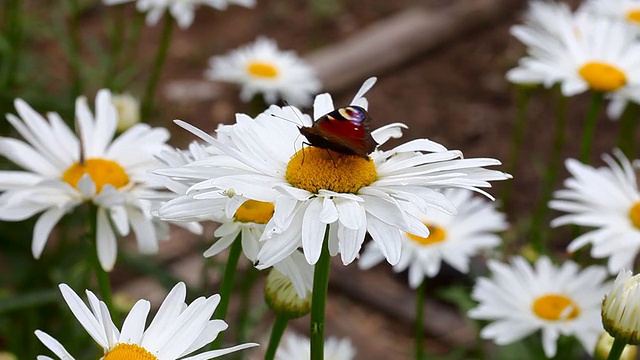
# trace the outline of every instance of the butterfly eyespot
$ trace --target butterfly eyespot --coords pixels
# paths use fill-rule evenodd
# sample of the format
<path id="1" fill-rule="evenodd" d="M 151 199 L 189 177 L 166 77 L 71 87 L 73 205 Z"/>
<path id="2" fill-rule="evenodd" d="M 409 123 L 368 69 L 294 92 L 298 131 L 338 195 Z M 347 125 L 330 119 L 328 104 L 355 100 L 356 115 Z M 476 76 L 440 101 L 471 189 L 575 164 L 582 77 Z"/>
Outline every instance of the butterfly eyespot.
<path id="1" fill-rule="evenodd" d="M 344 118 L 351 121 L 355 121 L 359 122 L 363 121 L 366 117 L 366 113 L 363 111 L 357 108 L 351 107 L 344 107 L 339 109 L 338 108 L 338 113 Z"/>

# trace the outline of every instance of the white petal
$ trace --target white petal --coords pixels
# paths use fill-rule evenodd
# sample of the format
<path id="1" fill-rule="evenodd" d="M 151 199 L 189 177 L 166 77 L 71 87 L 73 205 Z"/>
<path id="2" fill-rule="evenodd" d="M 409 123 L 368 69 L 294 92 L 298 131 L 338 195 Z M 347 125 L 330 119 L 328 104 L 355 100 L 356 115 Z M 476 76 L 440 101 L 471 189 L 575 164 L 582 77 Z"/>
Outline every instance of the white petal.
<path id="1" fill-rule="evenodd" d="M 145 333 L 143 344 L 152 348 L 156 348 L 160 347 L 160 344 L 154 343 L 159 339 L 159 335 L 175 321 L 183 309 L 186 296 L 186 286 L 182 281 L 176 284 L 165 298 L 159 309 Z"/>
<path id="2" fill-rule="evenodd" d="M 37 259 L 39 258 L 53 228 L 58 222 L 65 212 L 61 209 L 57 208 L 52 208 L 43 213 L 36 222 L 33 232 L 32 249 L 33 256 Z"/>
<path id="3" fill-rule="evenodd" d="M 315 97 L 313 108 L 314 112 L 313 118 L 316 120 L 334 110 L 335 108 L 331 96 L 327 93 L 323 93 Z"/>
<path id="4" fill-rule="evenodd" d="M 253 347 L 260 346 L 259 344 L 255 343 L 247 343 L 239 345 L 233 347 L 215 350 L 202 353 L 194 356 L 184 358 L 181 360 L 206 360 L 216 358 L 230 353 L 249 348 Z"/>
<path id="5" fill-rule="evenodd" d="M 62 345 L 57 340 L 46 333 L 37 329 L 35 332 L 36 337 L 50 350 L 57 356 L 62 360 L 75 360 Z M 44 358 L 49 359 L 51 358 L 39 356 L 38 359 Z"/>
<path id="6" fill-rule="evenodd" d="M 108 348 L 108 342 L 105 335 L 105 329 L 101 326 L 99 322 L 80 298 L 68 285 L 61 283 L 59 288 L 65 301 L 76 318 L 93 339 L 101 346 L 104 348 Z"/>
<path id="7" fill-rule="evenodd" d="M 150 310 L 150 302 L 146 300 L 142 299 L 136 302 L 125 319 L 123 324 L 121 333 L 119 339 L 119 343 L 125 343 L 140 344 L 146 323 L 147 316 Z"/>
<path id="8" fill-rule="evenodd" d="M 316 198 L 310 202 L 305 210 L 302 225 L 302 244 L 307 261 L 312 265 L 316 263 L 319 258 L 322 249 L 325 226 L 319 219 L 319 215 L 322 209 L 322 204 L 323 202 L 321 198 Z"/>
<path id="9" fill-rule="evenodd" d="M 97 216 L 97 232 L 96 234 L 97 250 L 99 261 L 102 267 L 106 271 L 111 271 L 115 263 L 117 255 L 117 243 L 116 238 L 107 216 L 105 209 L 99 206 Z"/>
<path id="10" fill-rule="evenodd" d="M 397 264 L 400 258 L 401 250 L 401 233 L 397 228 L 381 221 L 374 216 L 367 214 L 367 230 L 375 242 L 382 253 L 390 264 L 393 265 Z"/>

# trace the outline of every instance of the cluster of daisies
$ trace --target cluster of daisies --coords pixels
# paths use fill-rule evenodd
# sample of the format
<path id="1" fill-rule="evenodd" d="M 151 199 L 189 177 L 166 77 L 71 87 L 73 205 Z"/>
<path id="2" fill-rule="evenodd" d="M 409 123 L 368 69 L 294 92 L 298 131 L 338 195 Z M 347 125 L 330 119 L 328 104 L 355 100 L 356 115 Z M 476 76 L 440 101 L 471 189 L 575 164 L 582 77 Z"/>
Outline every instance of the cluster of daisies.
<path id="1" fill-rule="evenodd" d="M 509 224 L 486 191 L 494 181 L 507 180 L 511 175 L 489 168 L 501 164 L 492 158 L 465 158 L 462 153 L 427 139 L 414 139 L 389 149 L 384 146 L 391 138 L 400 138 L 407 125 L 395 122 L 368 132 L 368 101 L 364 95 L 375 85 L 375 77 L 365 81 L 350 103 L 336 107 L 327 92 L 314 97 L 321 87 L 312 68 L 291 52 L 281 52 L 273 41 L 260 37 L 251 45 L 211 59 L 208 79 L 240 83 L 242 101 L 261 96 L 269 105 L 285 99 L 291 106 L 272 105 L 255 117 L 238 113 L 234 125 L 220 125 L 213 135 L 177 119 L 176 124 L 197 138 L 185 150 L 168 147 L 169 131 L 140 123 L 119 127 L 123 119 L 137 118 L 126 112 L 132 100 L 99 90 L 93 111 L 83 96 L 76 101 L 75 131 L 57 113 L 40 114 L 19 98 L 7 119 L 24 140 L 0 136 L 0 153 L 23 170 L 0 170 L 0 221 L 21 221 L 38 215 L 33 231 L 32 253 L 38 259 L 61 218 L 88 203 L 87 222 L 92 224 L 97 256 L 104 271 L 112 271 L 118 256 L 118 238 L 132 234 L 141 253 L 156 254 L 160 241 L 168 239 L 168 222 L 202 234 L 202 221 L 217 222 L 216 241 L 203 255 L 211 258 L 237 243 L 248 260 L 259 270 L 270 268 L 287 278 L 299 299 L 308 299 L 313 289 L 314 266 L 325 252 L 367 270 L 386 260 L 398 273 L 407 270 L 409 285 L 416 289 L 447 265 L 462 273 L 472 273 L 471 257 L 496 251 Z M 556 356 L 559 336 L 573 336 L 591 355 L 605 330 L 624 345 L 639 342 L 636 308 L 640 301 L 639 280 L 629 272 L 640 250 L 640 199 L 635 172 L 639 164 L 616 150 L 603 158 L 607 166 L 596 168 L 573 159 L 565 161 L 571 176 L 548 206 L 563 213 L 550 224 L 591 227 L 570 243 L 567 250 L 572 253 L 590 244 L 592 257 L 607 260 L 608 267 L 594 265 L 584 268 L 571 260 L 555 265 L 550 257 L 541 256 L 532 264 L 520 255 L 507 262 L 488 260 L 491 277 L 477 278 L 471 297 L 479 304 L 467 313 L 471 318 L 489 321 L 479 335 L 500 345 L 512 343 L 540 331 L 543 353 L 550 358 Z M 547 1 L 532 1 L 524 24 L 513 27 L 512 34 L 527 46 L 527 55 L 506 76 L 511 82 L 558 86 L 567 97 L 588 90 L 605 94 L 610 101 L 608 112 L 613 119 L 619 117 L 628 102 L 640 102 L 640 42 L 635 22 L 640 18 L 640 1 L 591 0 L 573 12 L 566 4 Z M 141 299 L 132 307 L 120 330 L 113 322 L 107 305 L 87 290 L 88 305 L 65 283 L 59 288 L 74 316 L 103 350 L 105 359 L 209 359 L 254 346 L 251 342 L 224 349 L 201 351 L 228 327 L 222 319 L 211 319 L 221 296 L 200 297 L 186 304 L 186 286 L 181 282 L 172 289 L 147 327 L 150 302 Z M 137 6 L 154 25 L 166 11 L 183 27 L 189 27 L 199 4 L 221 9 L 232 3 L 248 7 L 255 5 L 253 0 L 137 0 Z M 274 357 L 283 360 L 309 357 L 309 340 L 291 334 Z M 326 354 L 342 359 L 352 359 L 356 353 L 349 341 L 328 339 Z M 57 339 L 38 329 L 36 337 L 60 359 L 74 359 Z M 312 115 L 297 108 L 313 101 Z M 108 5 L 130 0 L 103 0 Z M 341 121 L 351 124 L 349 129 L 339 128 Z M 364 130 L 366 138 L 350 136 Z M 619 272 L 615 284 L 607 279 Z"/>
<path id="2" fill-rule="evenodd" d="M 10 222 L 38 215 L 33 233 L 33 254 L 38 258 L 59 219 L 85 202 L 95 209 L 89 216 L 96 223 L 95 238 L 97 255 L 104 270 L 112 269 L 117 257 L 117 237 L 133 233 L 141 252 L 156 253 L 159 239 L 165 239 L 167 220 L 198 232 L 202 230 L 199 221 L 212 220 L 221 224 L 214 234 L 220 238 L 203 255 L 215 256 L 235 241 L 240 241 L 245 256 L 261 270 L 272 266 L 289 278 L 300 298 L 306 298 L 311 290 L 313 269 L 326 237 L 331 255 L 340 255 L 345 266 L 357 259 L 368 232 L 375 243 L 367 249 L 368 267 L 382 258 L 403 268 L 428 258 L 435 266 L 411 266 L 415 284 L 425 275 L 434 276 L 441 258 L 463 271 L 468 270 L 468 256 L 500 242 L 492 232 L 506 228 L 504 217 L 485 201 L 471 196 L 473 190 L 483 193 L 490 181 L 508 179 L 508 174 L 484 168 L 499 164 L 498 160 L 463 158 L 462 153 L 425 139 L 416 139 L 388 150 L 377 149 L 363 157 L 315 147 L 304 147 L 299 126 L 313 127 L 312 118 L 296 108 L 274 106 L 255 118 L 239 114 L 234 125 L 220 126 L 215 137 L 181 121 L 176 123 L 201 139 L 182 151 L 167 146 L 168 130 L 138 123 L 114 138 L 119 115 L 108 90 L 97 93 L 94 114 L 83 97 L 76 102 L 76 134 L 55 112 L 43 117 L 22 100 L 14 101 L 18 116 L 8 114 L 8 120 L 24 139 L 0 138 L 0 153 L 25 170 L 1 172 L 0 218 Z M 142 333 L 149 306 L 145 300 L 134 305 L 120 333 L 110 319 L 108 308 L 89 291 L 90 311 L 65 284 L 60 289 L 75 316 L 107 354 L 150 353 L 149 358 L 174 358 L 193 352 L 214 339 L 227 326 L 220 320 L 209 320 L 220 296 L 198 299 L 188 306 L 184 303 L 184 285 L 176 285 L 155 317 L 162 323 L 171 327 L 151 325 Z M 372 131 L 372 137 L 379 146 L 401 134 L 404 124 L 391 124 Z M 313 120 L 334 111 L 331 95 L 322 93 L 315 99 Z M 365 93 L 376 83 L 374 78 L 367 80 L 349 105 L 368 109 Z M 38 338 L 62 359 L 69 355 L 53 337 L 39 331 Z M 255 344 L 246 344 L 229 349 L 202 353 L 192 358 L 210 358 Z M 469 247 L 463 244 L 465 238 L 473 238 Z M 174 337 L 176 343 L 157 340 Z M 192 330 L 176 335 L 185 326 Z"/>
<path id="3" fill-rule="evenodd" d="M 559 86 L 563 95 L 569 97 L 589 90 L 605 94 L 610 101 L 606 111 L 611 119 L 618 119 L 629 102 L 640 103 L 640 40 L 638 36 L 638 3 L 633 0 L 586 0 L 573 12 L 567 3 L 539 0 L 530 2 L 524 25 L 512 26 L 511 33 L 527 47 L 527 55 L 521 59 L 518 66 L 507 73 L 507 79 L 517 84 L 540 84 L 546 87 Z"/>
<path id="4" fill-rule="evenodd" d="M 522 257 L 512 259 L 510 265 L 490 259 L 488 266 L 494 277 L 477 279 L 471 297 L 480 304 L 469 312 L 471 318 L 493 321 L 482 329 L 481 336 L 500 345 L 512 343 L 540 330 L 544 354 L 550 358 L 557 354 L 557 342 L 561 335 L 575 337 L 590 354 L 600 350 L 597 339 L 606 342 L 605 329 L 615 340 L 614 345 L 638 344 L 637 309 L 640 299 L 635 293 L 637 279 L 627 269 L 632 269 L 640 248 L 640 201 L 636 176 L 637 160 L 630 161 L 620 150 L 614 149 L 613 155 L 603 154 L 604 167 L 595 167 L 570 158 L 565 163 L 570 176 L 564 183 L 564 188 L 555 192 L 548 207 L 563 213 L 551 222 L 550 226 L 579 225 L 583 231 L 566 247 L 569 255 L 589 246 L 593 259 L 606 259 L 607 267 L 594 265 L 582 269 L 576 262 L 568 261 L 555 266 L 548 257 L 541 257 L 532 265 Z M 548 1 L 531 1 L 523 25 L 512 26 L 511 33 L 527 47 L 527 54 L 506 76 L 513 83 L 529 85 L 540 84 L 546 87 L 558 86 L 564 96 L 571 96 L 587 91 L 602 95 L 609 100 L 607 115 L 613 119 L 619 118 L 629 102 L 640 103 L 640 39 L 638 29 L 640 1 L 588 0 L 573 11 L 567 3 Z M 614 284 L 607 280 L 615 273 L 619 274 Z M 609 342 L 603 357 L 613 348 Z"/>

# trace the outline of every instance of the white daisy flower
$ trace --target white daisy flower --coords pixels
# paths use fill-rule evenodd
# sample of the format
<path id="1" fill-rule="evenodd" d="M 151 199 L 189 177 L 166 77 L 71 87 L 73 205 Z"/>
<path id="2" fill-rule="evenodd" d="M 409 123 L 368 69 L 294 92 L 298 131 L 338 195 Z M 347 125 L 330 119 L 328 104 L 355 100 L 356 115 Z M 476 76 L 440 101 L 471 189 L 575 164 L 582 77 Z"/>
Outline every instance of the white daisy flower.
<path id="1" fill-rule="evenodd" d="M 555 356 L 557 349 L 557 341 L 560 335 L 575 336 L 588 353 L 592 354 L 599 336 L 603 330 L 600 318 L 600 310 L 603 297 L 611 284 L 603 283 L 607 275 L 606 270 L 598 266 L 593 266 L 580 270 L 578 264 L 568 260 L 560 266 L 553 265 L 547 256 L 539 258 L 533 268 L 523 257 L 515 257 L 510 265 L 489 259 L 488 266 L 493 274 L 493 279 L 478 277 L 471 296 L 480 304 L 468 313 L 471 318 L 494 321 L 482 329 L 480 336 L 485 339 L 492 339 L 497 345 L 506 345 L 519 340 L 539 330 L 542 330 L 542 344 L 546 357 L 551 358 Z"/>
<path id="2" fill-rule="evenodd" d="M 156 174 L 173 174 L 178 172 L 178 181 L 171 177 L 158 175 L 158 180 L 175 193 L 174 198 L 168 199 L 155 213 L 161 220 L 173 222 L 177 224 L 211 220 L 221 224 L 215 231 L 213 235 L 220 238 L 204 253 L 205 257 L 215 256 L 230 246 L 236 239 L 240 239 L 244 255 L 254 264 L 261 245 L 260 240 L 266 224 L 272 217 L 274 210 L 273 203 L 247 199 L 232 189 L 227 189 L 204 199 L 198 199 L 192 194 L 186 195 L 188 187 L 210 177 L 208 170 L 217 171 L 215 167 L 208 167 L 204 172 L 198 172 L 197 166 L 208 163 L 207 157 L 215 155 L 215 149 L 209 149 L 197 143 L 192 143 L 187 151 L 165 151 L 160 158 L 171 168 L 156 170 Z M 299 251 L 295 251 L 289 256 L 273 266 L 290 279 L 300 297 L 304 298 L 312 288 L 313 280 L 313 266 L 309 265 Z M 220 126 L 220 133 L 224 134 L 224 130 Z"/>
<path id="3" fill-rule="evenodd" d="M 310 339 L 293 333 L 287 333 L 283 338 L 281 343 L 276 352 L 275 356 L 275 360 L 303 360 L 310 359 Z M 339 339 L 334 337 L 330 337 L 325 341 L 324 348 L 324 359 L 339 360 L 351 360 L 355 358 L 356 350 L 348 338 Z"/>
<path id="4" fill-rule="evenodd" d="M 550 222 L 553 227 L 570 224 L 596 228 L 581 235 L 570 243 L 567 249 L 570 252 L 574 252 L 588 244 L 592 244 L 591 255 L 595 258 L 608 258 L 608 269 L 613 274 L 624 268 L 631 268 L 640 249 L 640 194 L 634 168 L 621 151 L 614 150 L 615 159 L 608 154 L 602 156 L 608 167 L 595 168 L 573 159 L 566 160 L 565 164 L 572 177 L 564 181 L 565 189 L 554 192 L 554 199 L 549 204 L 550 208 L 567 213 Z"/>
<path id="5" fill-rule="evenodd" d="M 507 73 L 507 79 L 513 83 L 536 84 L 543 84 L 546 88 L 559 83 L 564 96 L 572 96 L 589 90 L 605 93 L 611 100 L 607 110 L 609 117 L 616 119 L 621 115 L 628 101 L 640 103 L 640 43 L 637 38 L 637 29 L 626 23 L 599 16 L 582 10 L 572 15 L 565 6 L 550 2 L 536 1 L 531 4 L 531 14 L 526 25 L 513 26 L 511 33 L 528 47 L 528 56 L 521 59 L 518 66 Z"/>
<path id="6" fill-rule="evenodd" d="M 168 10 L 172 17 L 174 17 L 181 28 L 188 28 L 193 22 L 195 15 L 195 10 L 201 5 L 209 6 L 218 10 L 226 10 L 229 5 L 238 5 L 250 8 L 255 6 L 255 0 L 103 0 L 104 5 L 115 5 L 135 1 L 138 11 L 147 13 L 146 20 L 147 25 L 152 26 L 158 23 L 163 14 Z"/>
<path id="7" fill-rule="evenodd" d="M 156 186 L 150 182 L 148 171 L 157 168 L 161 163 L 153 157 L 164 147 L 169 134 L 165 128 L 152 128 L 145 124 L 136 124 L 112 141 L 116 130 L 117 114 L 107 90 L 100 90 L 96 98 L 96 116 L 92 114 L 84 97 L 79 98 L 76 103 L 76 116 L 80 141 L 56 113 L 48 113 L 48 121 L 36 112 L 26 103 L 19 99 L 14 102 L 19 117 L 9 114 L 7 119 L 26 141 L 0 136 L 0 153 L 25 171 L 0 171 L 0 191 L 5 191 L 0 197 L 0 221 L 20 221 L 42 212 L 33 229 L 32 251 L 35 258 L 39 258 L 53 228 L 62 217 L 84 201 L 90 201 L 97 206 L 96 235 L 97 250 L 100 263 L 105 270 L 111 270 L 115 262 L 117 253 L 116 235 L 127 236 L 132 230 L 136 237 L 139 250 L 144 253 L 155 253 L 158 249 L 158 239 L 164 238 L 165 234 L 159 233 L 158 223 L 153 221 L 150 212 L 153 203 L 146 199 L 157 195 Z"/>
<path id="8" fill-rule="evenodd" d="M 234 50 L 227 55 L 212 57 L 209 62 L 209 68 L 205 75 L 208 79 L 228 82 L 237 84 L 241 86 L 240 98 L 247 103 L 257 94 L 262 94 L 266 103 L 273 104 L 282 98 L 292 105 L 303 106 L 309 105 L 313 96 L 320 90 L 321 86 L 314 69 L 293 51 L 281 51 L 274 40 L 261 36 L 253 43 Z"/>
<path id="9" fill-rule="evenodd" d="M 210 351 L 188 356 L 215 340 L 219 333 L 225 330 L 229 326 L 222 320 L 210 320 L 220 300 L 220 296 L 216 294 L 207 298 L 201 297 L 189 304 L 185 304 L 186 286 L 181 281 L 169 292 L 149 326 L 145 329 L 147 318 L 151 305 L 147 300 L 138 300 L 125 319 L 121 330 L 115 326 L 105 302 L 100 301 L 91 291 L 85 290 L 89 303 L 89 308 L 69 286 L 61 283 L 59 287 L 65 301 L 76 318 L 92 338 L 104 351 L 104 359 L 177 360 L 205 360 L 259 345 L 254 343 L 246 343 L 229 348 Z M 37 329 L 35 333 L 41 342 L 62 360 L 73 360 L 74 358 L 55 338 Z M 38 356 L 38 360 L 52 360 L 47 356 Z"/>
<path id="10" fill-rule="evenodd" d="M 237 238 L 241 239 L 243 252 L 246 258 L 255 263 L 263 242 L 259 241 L 264 231 L 265 226 L 272 217 L 274 210 L 274 203 L 243 199 L 238 201 L 242 203 L 235 211 L 233 216 L 217 220 L 222 223 L 213 234 L 220 238 L 204 253 L 205 257 L 215 256 L 230 246 Z M 314 267 L 307 262 L 300 251 L 295 251 L 272 266 L 290 279 L 300 298 L 305 298 L 312 289 L 313 285 L 313 273 Z"/>
<path id="11" fill-rule="evenodd" d="M 620 20 L 626 21 L 636 26 L 640 25 L 640 1 L 636 0 L 589 0 L 583 5 L 586 10 L 591 11 L 601 16 L 605 16 Z"/>
<path id="12" fill-rule="evenodd" d="M 473 192 L 462 189 L 446 189 L 444 193 L 445 197 L 450 200 L 457 210 L 457 214 L 450 214 L 437 209 L 429 210 L 426 214 L 418 216 L 429 229 L 429 237 L 422 237 L 407 233 L 403 233 L 402 240 L 402 250 L 400 261 L 393 268 L 397 273 L 409 269 L 409 283 L 412 288 L 417 288 L 423 281 L 425 276 L 430 277 L 436 276 L 440 270 L 442 260 L 461 272 L 466 274 L 469 270 L 469 258 L 483 250 L 493 248 L 502 243 L 501 239 L 495 232 L 506 230 L 508 226 L 504 214 L 497 211 L 493 203 L 478 197 L 473 197 Z M 363 269 L 369 269 L 385 259 L 375 243 L 370 243 L 365 249 L 358 262 L 359 267 Z"/>
<path id="13" fill-rule="evenodd" d="M 429 229 L 408 210 L 414 206 L 423 212 L 430 206 L 454 213 L 456 209 L 447 198 L 435 189 L 457 187 L 478 190 L 490 186 L 489 181 L 508 179 L 509 175 L 482 167 L 501 164 L 496 159 L 463 159 L 461 152 L 448 150 L 441 145 L 425 139 L 414 140 L 387 151 L 375 151 L 369 155 L 359 156 L 311 146 L 305 148 L 300 128 L 294 123 L 302 121 L 308 130 L 312 125 L 311 119 L 293 107 L 280 108 L 272 105 L 269 112 L 261 114 L 254 120 L 245 115 L 238 115 L 234 130 L 227 135 L 232 138 L 233 147 L 184 122 L 176 122 L 226 154 L 218 160 L 211 158 L 211 164 L 218 162 L 224 165 L 216 167 L 215 176 L 192 186 L 188 192 L 198 192 L 193 198 L 217 197 L 221 189 L 232 189 L 249 199 L 275 203 L 274 215 L 267 224 L 261 240 L 265 242 L 257 256 L 260 268 L 272 266 L 301 247 L 308 262 L 314 265 L 320 256 L 325 228 L 331 224 L 329 246 L 332 256 L 341 253 L 343 264 L 350 264 L 357 256 L 368 231 L 389 262 L 395 264 L 400 259 L 401 230 L 427 238 Z M 390 138 L 400 136 L 403 124 L 392 124 L 372 132 L 373 140 L 381 145 Z M 376 80 L 371 78 L 362 87 L 352 102 L 351 107 L 343 108 L 343 112 L 363 112 L 367 107 L 367 101 L 363 96 Z M 315 119 L 334 110 L 330 94 L 322 94 L 317 97 L 314 106 Z M 193 166 L 191 171 L 207 171 L 205 166 Z"/>

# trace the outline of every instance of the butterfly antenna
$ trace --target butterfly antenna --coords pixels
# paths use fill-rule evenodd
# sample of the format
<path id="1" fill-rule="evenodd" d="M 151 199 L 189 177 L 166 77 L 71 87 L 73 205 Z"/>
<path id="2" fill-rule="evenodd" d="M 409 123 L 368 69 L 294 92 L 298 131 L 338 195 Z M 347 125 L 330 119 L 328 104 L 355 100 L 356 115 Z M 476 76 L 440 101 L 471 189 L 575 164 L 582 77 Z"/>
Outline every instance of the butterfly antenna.
<path id="1" fill-rule="evenodd" d="M 83 166 L 85 165 L 85 149 L 82 129 L 77 117 L 76 117 L 74 122 L 75 126 L 76 134 L 78 134 L 79 144 L 79 164 Z"/>
<path id="2" fill-rule="evenodd" d="M 291 120 L 281 116 L 277 115 L 273 113 L 270 113 L 271 116 L 285 121 L 293 124 L 299 126 L 301 126 L 302 125 Z"/>

